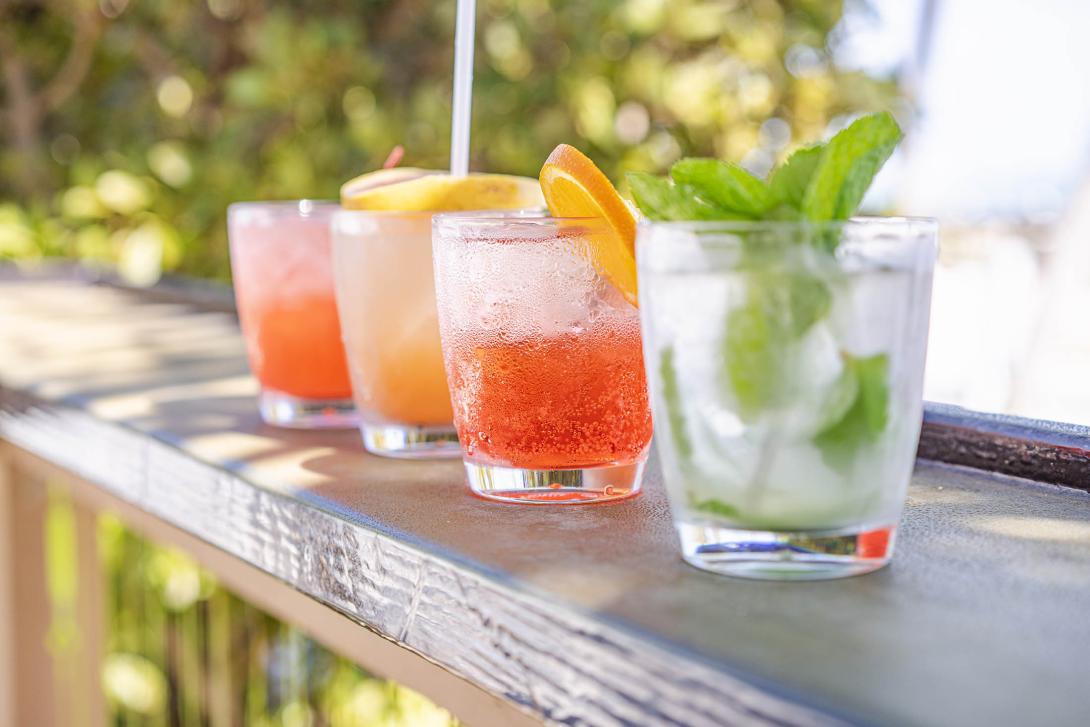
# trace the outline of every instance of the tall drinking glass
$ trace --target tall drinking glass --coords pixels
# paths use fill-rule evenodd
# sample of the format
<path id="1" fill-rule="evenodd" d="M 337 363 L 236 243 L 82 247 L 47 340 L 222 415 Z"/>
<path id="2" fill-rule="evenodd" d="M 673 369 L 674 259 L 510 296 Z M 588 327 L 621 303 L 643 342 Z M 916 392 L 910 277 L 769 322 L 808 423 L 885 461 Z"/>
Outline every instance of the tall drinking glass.
<path id="1" fill-rule="evenodd" d="M 771 579 L 831 578 L 871 571 L 888 563 L 913 464 L 921 424 L 923 375 L 937 228 L 931 220 L 860 218 L 833 224 L 707 222 L 642 224 L 636 238 L 645 359 L 652 386 L 659 453 L 685 560 L 699 568 L 737 576 Z"/>
<path id="2" fill-rule="evenodd" d="M 356 422 L 333 290 L 329 225 L 336 204 L 304 200 L 288 202 L 246 202 L 231 205 L 227 211 L 232 272 L 237 306 L 251 369 L 260 384 L 259 406 L 262 417 L 268 424 L 298 428 L 352 427 Z"/>
<path id="3" fill-rule="evenodd" d="M 445 375 L 436 314 L 431 237 L 432 212 L 339 211 L 333 217 L 332 227 L 336 291 L 343 335 L 364 444 L 372 453 L 397 457 L 457 457 L 461 451 L 453 424 L 451 402 Z"/>
<path id="4" fill-rule="evenodd" d="M 435 218 L 433 236 L 436 290 L 444 358 L 470 489 L 479 496 L 509 502 L 556 504 L 603 502 L 637 494 L 652 430 L 641 351 L 638 310 L 592 265 L 588 246 L 595 236 L 614 234 L 599 220 L 517 216 L 440 215 Z"/>

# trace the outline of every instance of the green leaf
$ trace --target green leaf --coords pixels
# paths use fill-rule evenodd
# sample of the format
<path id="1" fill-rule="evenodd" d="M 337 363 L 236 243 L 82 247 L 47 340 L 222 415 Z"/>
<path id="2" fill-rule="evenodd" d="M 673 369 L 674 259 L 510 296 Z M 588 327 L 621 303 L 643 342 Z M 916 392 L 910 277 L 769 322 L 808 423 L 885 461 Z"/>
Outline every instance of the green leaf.
<path id="1" fill-rule="evenodd" d="M 678 454 L 680 458 L 687 459 L 692 456 L 692 446 L 688 436 L 684 414 L 682 408 L 680 391 L 673 359 L 673 348 L 667 347 L 661 351 L 659 371 L 662 384 L 662 394 L 665 404 L 671 434 Z"/>
<path id="2" fill-rule="evenodd" d="M 772 195 L 766 183 L 738 165 L 716 159 L 700 158 L 687 158 L 679 161 L 672 166 L 669 174 L 677 184 L 694 188 L 699 196 L 713 205 L 750 218 L 760 218 L 772 205 Z"/>
<path id="3" fill-rule="evenodd" d="M 774 404 L 785 394 L 786 363 L 790 346 L 805 334 L 813 324 L 827 314 L 831 303 L 831 294 L 822 281 L 806 275 L 791 273 L 771 272 L 751 275 L 745 303 L 729 310 L 724 345 L 725 375 L 737 399 L 744 419 Z"/>
<path id="4" fill-rule="evenodd" d="M 814 222 L 821 222 L 847 219 L 853 215 L 877 172 L 892 153 L 902 135 L 897 123 L 887 111 L 862 117 L 834 136 L 828 143 L 811 177 L 802 202 L 802 211 L 805 217 Z"/>
<path id="5" fill-rule="evenodd" d="M 717 499 L 711 498 L 703 500 L 691 502 L 691 507 L 696 510 L 730 519 L 737 519 L 739 515 L 738 509 L 729 504 Z"/>
<path id="6" fill-rule="evenodd" d="M 738 402 L 741 416 L 747 419 L 774 401 L 781 375 L 780 369 L 787 338 L 784 331 L 778 329 L 774 318 L 768 314 L 761 302 L 757 300 L 731 309 L 728 314 L 726 334 L 724 341 L 725 373 L 730 387 Z"/>
<path id="7" fill-rule="evenodd" d="M 626 178 L 634 199 L 643 214 L 652 220 L 667 221 L 736 219 L 738 216 L 713 206 L 700 198 L 694 189 L 685 185 L 674 184 L 668 179 L 645 173 L 631 172 Z"/>
<path id="8" fill-rule="evenodd" d="M 819 279 L 803 274 L 794 273 L 777 275 L 781 280 L 772 282 L 786 298 L 789 316 L 789 329 L 794 337 L 798 338 L 805 334 L 813 324 L 826 316 L 831 307 L 832 297 L 826 285 Z"/>
<path id="9" fill-rule="evenodd" d="M 796 151 L 781 165 L 772 172 L 769 184 L 772 196 L 776 203 L 797 209 L 801 207 L 808 186 L 825 150 L 825 144 L 816 144 Z"/>
<path id="10" fill-rule="evenodd" d="M 837 378 L 827 390 L 821 406 L 819 421 L 816 427 L 820 432 L 831 428 L 842 420 L 855 403 L 859 393 L 860 385 L 854 367 L 845 365 Z"/>
<path id="11" fill-rule="evenodd" d="M 869 357 L 859 358 L 845 354 L 845 370 L 856 379 L 857 390 L 853 403 L 839 419 L 826 427 L 814 437 L 814 442 L 819 446 L 826 461 L 833 465 L 845 463 L 863 445 L 876 441 L 886 429 L 888 423 L 889 379 L 889 359 L 887 354 L 877 354 Z"/>

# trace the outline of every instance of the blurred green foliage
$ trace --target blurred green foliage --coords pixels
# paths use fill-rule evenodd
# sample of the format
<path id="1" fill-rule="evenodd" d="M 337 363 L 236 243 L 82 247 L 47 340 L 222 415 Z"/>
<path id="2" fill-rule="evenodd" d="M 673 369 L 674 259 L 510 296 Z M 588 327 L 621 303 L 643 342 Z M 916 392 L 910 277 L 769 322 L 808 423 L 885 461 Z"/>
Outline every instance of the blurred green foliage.
<path id="1" fill-rule="evenodd" d="M 460 724 L 452 715 L 415 691 L 370 675 L 307 638 L 301 631 L 269 616 L 220 587 L 216 580 L 181 551 L 157 546 L 137 536 L 114 517 L 99 516 L 98 541 L 106 591 L 107 627 L 101 685 L 109 705 L 109 724 L 171 727 L 177 725 L 278 727 L 456 727 Z M 77 572 L 74 505 L 64 490 L 52 487 L 45 525 L 51 616 L 49 646 L 63 669 L 79 668 L 75 655 L 93 635 L 80 633 L 75 613 L 78 590 L 92 574 Z M 73 686 L 86 684 L 73 673 L 57 675 Z M 88 695 L 73 694 L 75 704 L 87 703 Z"/>
<path id="2" fill-rule="evenodd" d="M 321 4 L 256 0 L 12 0 L 0 5 L 0 54 L 3 58 L 0 167 L 0 257 L 27 259 L 59 255 L 119 266 L 134 283 L 153 283 L 161 270 L 221 278 L 229 275 L 224 221 L 226 204 L 237 200 L 335 196 L 342 181 L 377 166 L 396 143 L 407 147 L 406 165 L 441 167 L 447 165 L 454 0 L 333 0 Z M 839 70 L 831 61 L 830 44 L 843 11 L 841 0 L 479 0 L 472 169 L 535 175 L 544 157 L 560 141 L 584 148 L 616 180 L 627 170 L 661 171 L 683 154 L 702 154 L 740 161 L 761 172 L 798 142 L 819 137 L 845 115 L 897 104 L 896 82 Z"/>

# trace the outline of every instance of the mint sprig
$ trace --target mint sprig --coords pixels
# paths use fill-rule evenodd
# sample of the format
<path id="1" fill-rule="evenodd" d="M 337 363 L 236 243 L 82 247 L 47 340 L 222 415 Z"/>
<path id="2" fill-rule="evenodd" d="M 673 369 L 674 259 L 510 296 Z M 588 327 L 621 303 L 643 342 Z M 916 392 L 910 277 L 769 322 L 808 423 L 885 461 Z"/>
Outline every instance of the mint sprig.
<path id="1" fill-rule="evenodd" d="M 869 357 L 859 358 L 846 354 L 844 374 L 853 384 L 856 393 L 849 408 L 838 419 L 827 426 L 815 436 L 814 441 L 822 450 L 827 460 L 844 461 L 861 445 L 875 441 L 886 428 L 888 421 L 888 389 L 889 362 L 887 354 L 877 354 Z"/>
<path id="2" fill-rule="evenodd" d="M 705 199 L 696 188 L 686 184 L 677 184 L 668 179 L 645 173 L 630 173 L 627 177 L 630 190 L 637 204 L 647 217 L 656 221 L 685 220 L 718 220 L 747 219 L 742 215 L 731 211 Z"/>
<path id="3" fill-rule="evenodd" d="M 675 184 L 692 188 L 702 197 L 722 209 L 729 210 L 738 215 L 753 219 L 759 219 L 772 207 L 773 201 L 771 191 L 766 183 L 738 165 L 714 159 L 687 158 L 679 161 L 672 166 L 670 175 Z"/>
<path id="4" fill-rule="evenodd" d="M 814 227 L 801 235 L 787 230 L 778 240 L 811 245 L 819 255 L 834 253 L 840 241 L 838 229 L 824 225 L 852 217 L 874 178 L 903 136 L 891 114 L 882 112 L 861 117 L 827 141 L 801 148 L 762 180 L 736 164 L 713 159 L 683 159 L 673 165 L 667 178 L 633 172 L 626 179 L 642 214 L 655 221 L 723 220 L 728 221 L 794 221 Z M 742 230 L 743 254 L 749 256 L 746 298 L 728 312 L 722 351 L 724 361 L 723 378 L 736 399 L 742 420 L 752 420 L 788 401 L 793 373 L 787 362 L 812 327 L 827 316 L 832 304 L 831 279 L 817 273 L 764 267 L 763 246 L 776 236 Z M 814 439 L 829 464 L 839 466 L 855 448 L 876 440 L 888 425 L 888 360 L 886 353 L 860 359 L 842 351 L 844 366 L 839 380 L 830 386 L 826 421 Z M 669 415 L 672 430 L 685 433 L 679 402 L 674 401 Z M 672 358 L 664 357 L 662 369 L 669 374 L 669 386 L 676 401 L 677 383 Z"/>
<path id="5" fill-rule="evenodd" d="M 784 382 L 789 375 L 787 366 L 790 347 L 808 331 L 814 323 L 826 315 L 831 304 L 831 295 L 823 281 L 808 275 L 778 271 L 750 272 L 746 302 L 729 310 L 723 344 L 724 374 L 738 402 L 743 419 L 757 418 L 763 410 L 782 402 L 787 391 Z"/>
<path id="6" fill-rule="evenodd" d="M 855 213 L 874 177 L 902 138 L 900 127 L 887 111 L 861 117 L 827 141 L 799 149 L 763 180 L 736 164 L 715 159 L 688 158 L 675 162 L 667 179 L 644 173 L 629 173 L 626 178 L 636 202 L 644 216 L 657 221 L 728 220 L 773 220 L 794 219 L 818 223 L 849 219 Z"/>
<path id="7" fill-rule="evenodd" d="M 811 180 L 824 154 L 825 149 L 823 144 L 817 144 L 796 151 L 782 164 L 770 173 L 769 184 L 773 199 L 779 204 L 794 210 L 800 210 Z"/>
<path id="8" fill-rule="evenodd" d="M 808 182 L 800 209 L 804 217 L 814 223 L 847 219 L 854 215 L 874 177 L 902 138 L 901 130 L 891 115 L 886 112 L 860 118 L 832 138 L 825 147 Z"/>
<path id="9" fill-rule="evenodd" d="M 665 403 L 667 416 L 671 433 L 679 456 L 686 458 L 692 456 L 692 447 L 687 430 L 683 412 L 680 389 L 673 360 L 674 353 L 672 348 L 666 347 L 661 352 L 659 373 L 662 383 L 662 395 Z"/>

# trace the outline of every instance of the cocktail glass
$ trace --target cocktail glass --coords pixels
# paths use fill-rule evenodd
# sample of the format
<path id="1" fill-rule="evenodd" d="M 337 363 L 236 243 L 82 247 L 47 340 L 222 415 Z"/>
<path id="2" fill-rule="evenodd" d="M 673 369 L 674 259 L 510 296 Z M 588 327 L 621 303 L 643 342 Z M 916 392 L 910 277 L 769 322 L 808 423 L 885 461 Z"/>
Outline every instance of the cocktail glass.
<path id="1" fill-rule="evenodd" d="M 304 200 L 287 202 L 247 202 L 230 205 L 227 215 L 232 269 L 237 306 L 251 369 L 260 384 L 259 407 L 263 419 L 269 424 L 297 428 L 352 427 L 356 422 L 333 290 L 329 222 L 337 204 Z"/>
<path id="2" fill-rule="evenodd" d="M 436 290 L 444 357 L 470 489 L 480 496 L 501 501 L 546 504 L 570 504 L 616 500 L 637 494 L 652 432 L 647 389 L 641 354 L 638 310 L 592 265 L 590 249 L 594 236 L 614 234 L 599 220 L 525 216 L 448 214 L 436 216 L 433 231 Z"/>
<path id="3" fill-rule="evenodd" d="M 817 579 L 859 574 L 888 563 L 913 464 L 921 424 L 923 375 L 937 228 L 931 220 L 859 218 L 847 222 L 817 225 L 771 222 L 641 223 L 637 251 L 645 358 L 652 386 L 659 453 L 685 561 L 700 568 L 725 574 L 764 579 Z"/>
<path id="4" fill-rule="evenodd" d="M 373 453 L 397 457 L 457 457 L 461 451 L 452 421 L 451 401 L 445 375 L 436 314 L 431 237 L 432 212 L 395 212 L 341 211 L 334 214 L 332 225 L 336 292 L 346 353 L 365 447 Z"/>

